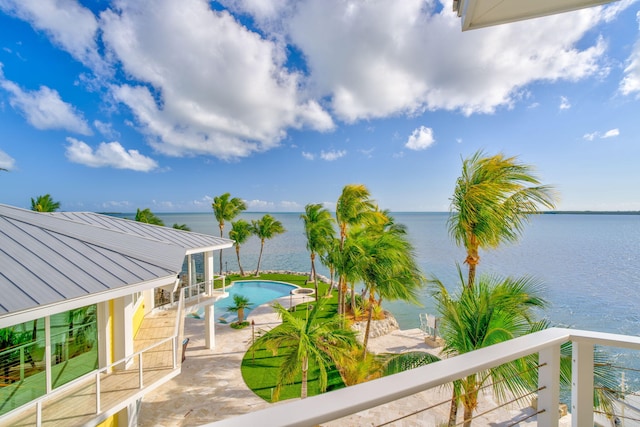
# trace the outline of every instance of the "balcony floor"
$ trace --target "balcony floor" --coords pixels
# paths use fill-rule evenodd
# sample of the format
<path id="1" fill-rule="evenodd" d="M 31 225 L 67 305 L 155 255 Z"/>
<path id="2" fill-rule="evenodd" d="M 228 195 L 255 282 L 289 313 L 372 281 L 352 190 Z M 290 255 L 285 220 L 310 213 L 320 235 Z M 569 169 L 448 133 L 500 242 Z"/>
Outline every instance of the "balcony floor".
<path id="1" fill-rule="evenodd" d="M 95 419 L 96 397 L 95 379 L 92 378 L 61 395 L 43 404 L 42 413 L 44 426 L 63 427 L 86 424 Z M 109 411 L 140 392 L 139 383 L 138 361 L 136 357 L 128 369 L 101 375 L 101 411 Z M 174 370 L 172 359 L 173 352 L 170 340 L 143 355 L 143 384 L 150 389 L 179 373 L 179 369 Z M 134 351 L 138 351 L 174 334 L 177 309 L 155 312 L 145 317 L 134 341 Z M 35 408 L 3 422 L 0 425 L 23 426 L 35 426 L 35 424 Z M 180 352 L 177 359 L 180 360 Z"/>

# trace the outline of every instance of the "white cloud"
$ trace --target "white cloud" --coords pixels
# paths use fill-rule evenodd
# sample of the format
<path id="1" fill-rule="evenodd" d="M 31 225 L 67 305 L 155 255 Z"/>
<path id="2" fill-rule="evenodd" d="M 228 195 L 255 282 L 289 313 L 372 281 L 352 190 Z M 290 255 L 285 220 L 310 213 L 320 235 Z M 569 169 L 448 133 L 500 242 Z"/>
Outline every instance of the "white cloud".
<path id="1" fill-rule="evenodd" d="M 593 8 L 465 33 L 460 32 L 459 18 L 447 7 L 422 0 L 381 0 L 373 2 L 346 2 L 342 0 L 308 0 L 297 3 L 294 14 L 288 23 L 291 39 L 304 53 L 311 75 L 310 87 L 314 88 L 319 96 L 328 97 L 336 116 L 347 122 L 399 114 L 412 115 L 435 109 L 458 110 L 466 114 L 494 112 L 498 107 L 510 107 L 520 99 L 523 88 L 536 81 L 576 80 L 601 72 L 605 44 L 602 39 L 583 47 L 584 35 L 606 17 L 603 8 Z"/>
<path id="2" fill-rule="evenodd" d="M 624 70 L 625 75 L 620 84 L 619 90 L 624 95 L 629 95 L 635 93 L 640 97 L 640 40 L 636 42 L 630 55 L 626 62 L 626 66 Z M 640 10 L 636 15 L 639 22 L 640 22 Z"/>
<path id="3" fill-rule="evenodd" d="M 128 169 L 136 171 L 148 172 L 154 169 L 158 166 L 156 161 L 139 153 L 137 150 L 125 150 L 119 142 L 102 142 L 95 151 L 87 144 L 74 138 L 68 137 L 67 140 L 69 144 L 66 149 L 66 156 L 70 161 L 92 167 L 111 167 L 119 169 Z"/>
<path id="4" fill-rule="evenodd" d="M 105 137 L 110 139 L 114 139 L 120 136 L 119 132 L 113 129 L 112 123 L 106 123 L 99 120 L 94 120 L 93 124 L 96 129 Z"/>
<path id="5" fill-rule="evenodd" d="M 303 150 L 302 154 L 303 158 L 307 159 L 308 160 L 314 160 L 315 156 L 313 153 L 305 152 Z"/>
<path id="6" fill-rule="evenodd" d="M 54 129 L 64 129 L 76 133 L 89 136 L 92 132 L 87 123 L 80 113 L 70 104 L 63 101 L 58 92 L 45 86 L 41 86 L 38 91 L 24 91 L 18 85 L 11 81 L 5 79 L 0 65 L 0 86 L 10 93 L 10 97 L 9 102 L 12 107 L 22 112 L 29 123 L 36 128 L 41 130 Z"/>
<path id="7" fill-rule="evenodd" d="M 420 126 L 419 128 L 415 129 L 409 137 L 405 147 L 412 150 L 425 150 L 436 142 L 433 135 L 433 130 L 424 126 Z"/>
<path id="8" fill-rule="evenodd" d="M 560 97 L 560 102 L 559 109 L 562 110 L 570 109 L 571 107 L 571 105 L 567 97 L 563 96 Z"/>
<path id="9" fill-rule="evenodd" d="M 0 168 L 8 170 L 12 170 L 14 168 L 15 164 L 15 159 L 14 159 L 6 153 L 4 151 L 0 150 Z"/>
<path id="10" fill-rule="evenodd" d="M 82 6 L 76 0 L 0 0 L 0 10 L 17 17 L 30 23 L 34 29 L 45 32 L 50 38 L 53 43 L 68 52 L 76 59 L 100 74 L 107 69 L 98 52 L 96 41 L 97 37 L 98 25 L 96 18 L 90 10 Z"/>
<path id="11" fill-rule="evenodd" d="M 262 38 L 244 27 L 227 12 L 212 11 L 205 0 L 163 1 L 122 0 L 117 3 L 117 9 L 101 13 L 103 39 L 110 54 L 120 62 L 128 75 L 143 84 L 113 86 L 114 98 L 131 109 L 142 131 L 147 134 L 153 147 L 164 154 L 177 156 L 203 154 L 229 159 L 246 156 L 275 147 L 286 135 L 286 128 L 309 128 L 321 131 L 333 130 L 333 120 L 320 104 L 302 91 L 301 75 L 285 69 L 286 51 L 282 45 Z"/>
<path id="12" fill-rule="evenodd" d="M 592 141 L 597 138 L 602 139 L 604 139 L 619 136 L 620 133 L 618 128 L 615 128 L 610 130 L 603 133 L 597 131 L 583 135 L 584 140 Z"/>
<path id="13" fill-rule="evenodd" d="M 320 156 L 321 159 L 328 161 L 334 161 L 345 156 L 347 154 L 346 150 L 333 150 L 325 152 L 326 151 L 322 150 Z"/>
<path id="14" fill-rule="evenodd" d="M 263 211 L 270 211 L 274 210 L 275 204 L 272 202 L 265 201 L 261 200 L 253 200 L 247 201 L 245 200 L 246 205 L 248 210 Z"/>
<path id="15" fill-rule="evenodd" d="M 281 201 L 279 204 L 282 210 L 286 211 L 295 212 L 300 212 L 298 211 L 304 210 L 303 206 L 297 202 L 293 201 Z"/>

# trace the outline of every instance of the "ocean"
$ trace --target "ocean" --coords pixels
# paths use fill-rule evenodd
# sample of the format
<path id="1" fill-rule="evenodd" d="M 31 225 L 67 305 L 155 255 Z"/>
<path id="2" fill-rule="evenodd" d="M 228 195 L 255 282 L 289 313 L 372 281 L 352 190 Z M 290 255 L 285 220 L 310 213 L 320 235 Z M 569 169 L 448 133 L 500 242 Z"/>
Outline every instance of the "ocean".
<path id="1" fill-rule="evenodd" d="M 556 326 L 640 336 L 640 215 L 608 214 L 561 214 L 534 215 L 516 244 L 504 244 L 497 250 L 481 250 L 478 274 L 494 274 L 502 276 L 532 276 L 543 283 L 545 297 L 551 304 L 541 315 Z M 448 233 L 447 224 L 448 213 L 392 213 L 396 222 L 406 225 L 423 272 L 429 278 L 437 278 L 450 289 L 457 289 L 459 282 L 456 264 L 460 265 L 465 273 L 465 250 L 455 245 Z M 310 261 L 299 213 L 271 213 L 285 226 L 285 233 L 265 242 L 261 270 L 279 270 L 310 271 Z M 403 329 L 419 327 L 419 313 L 436 313 L 428 285 L 421 293 L 421 307 L 401 302 L 384 302 L 383 306 L 394 315 Z M 175 223 L 188 225 L 195 232 L 219 235 L 219 227 L 212 213 L 157 214 L 169 227 Z M 241 261 L 246 272 L 255 270 L 260 246 L 258 238 L 253 237 L 240 248 Z M 234 248 L 223 252 L 223 271 L 239 271 Z M 640 365 L 640 357 L 621 350 L 619 354 L 625 361 L 619 361 L 626 366 Z M 239 217 L 248 220 L 259 219 L 264 213 L 244 213 Z M 317 263 L 318 272 L 328 276 L 328 270 Z M 225 237 L 232 225 L 225 224 Z M 217 255 L 214 261 L 219 272 Z"/>

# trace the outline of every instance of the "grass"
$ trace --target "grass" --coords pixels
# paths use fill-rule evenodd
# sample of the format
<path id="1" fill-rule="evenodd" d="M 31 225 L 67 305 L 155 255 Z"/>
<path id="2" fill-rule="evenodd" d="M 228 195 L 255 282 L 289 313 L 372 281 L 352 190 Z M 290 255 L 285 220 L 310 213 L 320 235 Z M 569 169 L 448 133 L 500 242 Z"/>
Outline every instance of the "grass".
<path id="1" fill-rule="evenodd" d="M 267 350 L 260 339 L 264 332 L 255 330 L 255 342 L 245 354 L 242 363 L 241 370 L 243 378 L 248 387 L 266 401 L 273 402 L 272 394 L 276 386 L 279 368 L 283 361 L 286 351 L 280 350 L 277 356 Z M 308 280 L 308 275 L 296 275 L 280 273 L 262 274 L 258 277 L 233 275 L 227 276 L 228 283 L 235 280 L 250 280 L 255 279 L 280 281 L 306 288 L 314 288 L 314 282 L 304 283 Z M 320 394 L 317 367 L 310 363 L 307 383 L 309 396 Z M 294 383 L 283 387 L 280 394 L 280 400 L 300 397 L 301 381 L 301 374 Z M 345 386 L 338 371 L 335 367 L 328 372 L 328 384 L 327 391 Z M 329 318 L 335 316 L 337 312 L 337 295 L 332 295 L 325 306 L 320 318 Z M 311 308 L 315 301 L 315 297 L 311 295 L 306 303 L 297 305 L 294 315 L 300 317 L 306 317 L 306 310 Z M 320 297 L 326 296 L 329 284 L 318 282 Z"/>

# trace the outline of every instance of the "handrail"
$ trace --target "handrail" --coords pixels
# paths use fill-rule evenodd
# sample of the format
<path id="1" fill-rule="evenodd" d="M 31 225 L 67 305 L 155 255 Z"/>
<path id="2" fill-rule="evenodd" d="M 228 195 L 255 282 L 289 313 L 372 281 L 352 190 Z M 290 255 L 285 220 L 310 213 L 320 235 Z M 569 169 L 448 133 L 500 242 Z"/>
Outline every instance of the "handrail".
<path id="1" fill-rule="evenodd" d="M 594 344 L 628 348 L 640 350 L 640 337 L 558 328 L 551 328 L 481 349 L 393 375 L 296 401 L 268 407 L 264 409 L 235 417 L 203 425 L 210 427 L 221 427 L 243 425 L 279 426 L 301 426 L 316 425 L 341 418 L 440 386 L 474 373 L 487 370 L 531 354 L 544 353 L 551 349 L 557 349 L 558 353 L 560 345 L 570 341 L 576 343 L 575 347 Z M 581 393 L 588 393 L 581 389 Z"/>
<path id="2" fill-rule="evenodd" d="M 142 349 L 107 365 L 92 371 L 77 378 L 15 409 L 4 414 L 1 418 L 8 418 L 26 411 L 36 406 L 36 425 L 40 426 L 42 422 L 42 404 L 46 401 L 58 397 L 59 394 L 67 392 L 72 388 L 94 377 L 96 382 L 96 414 L 100 414 L 100 375 L 108 372 L 118 365 L 127 364 L 136 357 L 140 358 L 138 367 L 140 382 L 140 389 L 144 388 L 142 382 L 142 373 L 143 369 L 142 360 L 142 354 L 170 341 L 172 342 L 172 356 L 173 360 L 172 369 L 177 369 L 178 345 L 178 338 L 181 313 L 184 306 L 184 296 L 181 295 L 178 304 L 174 334 Z"/>

